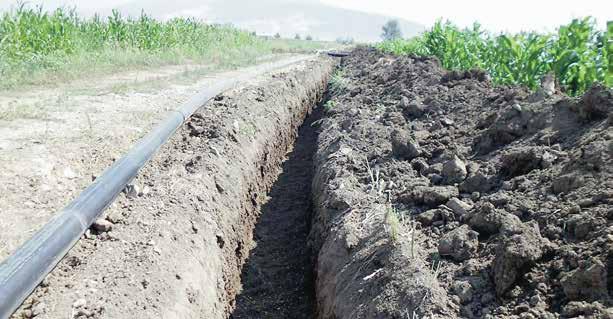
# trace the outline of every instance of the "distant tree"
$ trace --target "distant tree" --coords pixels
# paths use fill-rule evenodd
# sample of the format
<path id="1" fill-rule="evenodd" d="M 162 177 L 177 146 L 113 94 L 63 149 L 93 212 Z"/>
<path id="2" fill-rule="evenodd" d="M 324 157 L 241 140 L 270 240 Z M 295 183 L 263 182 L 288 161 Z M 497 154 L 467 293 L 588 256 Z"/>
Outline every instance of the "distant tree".
<path id="1" fill-rule="evenodd" d="M 399 24 L 398 20 L 390 20 L 384 24 L 382 28 L 383 31 L 381 36 L 384 41 L 393 40 L 402 37 L 402 33 Z"/>
<path id="2" fill-rule="evenodd" d="M 307 35 L 305 39 L 308 41 L 312 41 L 313 39 L 314 38 L 310 35 Z"/>
<path id="3" fill-rule="evenodd" d="M 301 36 L 298 34 L 296 34 L 294 38 L 294 39 L 299 40 L 301 40 Z"/>
<path id="4" fill-rule="evenodd" d="M 276 33 L 274 36 L 275 40 L 276 39 L 282 38 L 281 37 L 280 33 Z"/>
<path id="5" fill-rule="evenodd" d="M 336 42 L 341 44 L 350 45 L 354 43 L 354 39 L 350 37 L 342 38 L 344 37 L 338 37 L 336 40 Z"/>

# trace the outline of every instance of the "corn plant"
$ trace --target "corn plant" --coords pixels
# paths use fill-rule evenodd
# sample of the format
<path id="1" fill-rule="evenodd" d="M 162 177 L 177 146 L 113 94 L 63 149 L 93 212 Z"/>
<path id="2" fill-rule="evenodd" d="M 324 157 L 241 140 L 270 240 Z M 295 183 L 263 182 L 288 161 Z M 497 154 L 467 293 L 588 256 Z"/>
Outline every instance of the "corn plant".
<path id="1" fill-rule="evenodd" d="M 49 12 L 40 7 L 33 7 L 21 4 L 14 9 L 0 14 L 0 79 L 0 89 L 10 87 L 11 83 L 28 82 L 36 75 L 52 72 L 72 74 L 77 69 L 85 69 L 89 71 L 97 66 L 110 68 L 131 64 L 170 63 L 182 61 L 193 61 L 220 66 L 232 66 L 252 62 L 257 57 L 279 51 L 283 52 L 292 50 L 300 45 L 301 41 L 284 43 L 280 40 L 273 42 L 227 25 L 211 25 L 192 18 L 176 18 L 166 21 L 159 21 L 143 12 L 137 17 L 124 17 L 118 10 L 113 10 L 109 17 L 94 16 L 87 19 L 79 17 L 74 9 L 59 9 Z M 314 41 L 309 41 L 310 48 L 318 48 L 324 44 Z"/>
<path id="2" fill-rule="evenodd" d="M 611 87 L 611 35 L 613 31 L 612 23 L 608 24 L 608 32 L 602 32 L 596 29 L 593 18 L 574 19 L 570 24 L 561 26 L 556 34 L 540 34 L 533 32 L 528 33 L 492 35 L 482 30 L 479 24 L 475 23 L 471 28 L 461 29 L 449 22 L 437 21 L 433 27 L 418 37 L 407 40 L 397 40 L 385 42 L 378 45 L 379 50 L 396 54 L 413 54 L 423 56 L 429 55 L 436 56 L 445 68 L 453 70 L 464 70 L 479 68 L 488 71 L 495 84 L 520 84 L 535 89 L 540 85 L 541 78 L 549 72 L 553 72 L 564 90 L 571 95 L 578 95 L 585 91 L 595 82 L 607 83 Z"/>

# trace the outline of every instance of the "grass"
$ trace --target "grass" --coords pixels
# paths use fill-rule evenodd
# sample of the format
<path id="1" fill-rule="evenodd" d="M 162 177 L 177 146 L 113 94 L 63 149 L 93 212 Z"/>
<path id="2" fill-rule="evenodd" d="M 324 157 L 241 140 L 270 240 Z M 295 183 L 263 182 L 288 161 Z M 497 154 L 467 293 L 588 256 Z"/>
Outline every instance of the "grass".
<path id="1" fill-rule="evenodd" d="M 349 85 L 349 79 L 345 76 L 345 72 L 341 69 L 337 69 L 332 75 L 329 81 L 329 89 L 332 94 L 336 95 L 341 94 L 346 91 Z"/>
<path id="2" fill-rule="evenodd" d="M 87 19 L 78 16 L 74 9 L 58 9 L 49 13 L 41 7 L 34 8 L 20 3 L 15 9 L 0 15 L 0 78 L 0 89 L 8 89 L 26 85 L 34 85 L 74 79 L 95 74 L 110 74 L 120 70 L 146 68 L 163 65 L 182 64 L 211 64 L 218 68 L 232 68 L 255 63 L 258 58 L 275 53 L 286 52 L 290 53 L 312 51 L 334 45 L 326 42 L 269 39 L 226 25 L 211 25 L 192 18 L 177 18 L 167 21 L 159 21 L 143 13 L 137 18 L 124 17 L 117 11 L 105 18 L 98 16 Z"/>
<path id="3" fill-rule="evenodd" d="M 613 47 L 611 41 L 613 33 L 613 22 L 608 22 L 608 31 L 601 31 L 596 28 L 595 22 L 592 18 L 574 19 L 571 23 L 559 27 L 555 34 L 526 33 L 493 35 L 482 30 L 476 22 L 472 28 L 461 29 L 449 22 L 438 21 L 433 28 L 425 32 L 421 36 L 407 40 L 402 39 L 380 43 L 378 47 L 382 51 L 398 54 L 412 54 L 422 56 L 432 55 L 437 57 L 445 68 L 453 70 L 466 70 L 476 68 L 486 70 L 496 84 L 522 84 L 534 89 L 539 87 L 541 79 L 548 73 L 553 73 L 564 91 L 570 95 L 578 95 L 584 92 L 595 82 L 606 83 L 609 87 L 613 87 L 613 77 L 611 56 Z"/>
<path id="4" fill-rule="evenodd" d="M 44 110 L 44 105 L 41 103 L 32 103 L 22 104 L 12 103 L 14 104 L 3 105 L 5 106 L 0 105 L 0 121 L 12 121 L 18 119 L 38 119 L 38 120 L 46 118 L 48 115 L 47 111 Z"/>

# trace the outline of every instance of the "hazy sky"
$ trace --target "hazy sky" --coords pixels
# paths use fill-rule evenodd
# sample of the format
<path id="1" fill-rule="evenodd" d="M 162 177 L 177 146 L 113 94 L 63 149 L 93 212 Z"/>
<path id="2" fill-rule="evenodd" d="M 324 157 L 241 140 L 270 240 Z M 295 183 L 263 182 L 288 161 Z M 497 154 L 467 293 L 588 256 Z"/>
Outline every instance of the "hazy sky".
<path id="1" fill-rule="evenodd" d="M 403 17 L 409 20 L 428 26 L 438 17 L 443 17 L 463 26 L 472 25 L 473 21 L 478 21 L 487 29 L 497 31 L 547 30 L 552 31 L 558 26 L 570 22 L 572 18 L 590 15 L 596 18 L 600 26 L 604 30 L 607 20 L 613 20 L 613 1 L 609 0 L 510 0 L 503 1 L 489 0 L 382 0 L 321 0 L 323 2 L 331 5 Z"/>
<path id="2" fill-rule="evenodd" d="M 590 15 L 597 18 L 599 26 L 604 29 L 607 20 L 613 20 L 613 0 L 514 0 L 510 1 L 482 0 L 336 0 L 319 0 L 326 4 L 351 9 L 400 17 L 429 26 L 439 17 L 447 18 L 459 25 L 466 26 L 477 20 L 487 29 L 494 31 L 518 31 L 527 30 L 552 31 L 558 26 L 569 22 L 572 18 Z M 53 7 L 62 4 L 76 5 L 86 10 L 100 10 L 129 3 L 134 0 L 34 0 L 29 3 L 43 3 L 45 7 Z M 14 0 L 0 0 L 0 9 L 5 8 L 17 1 Z M 278 0 L 282 1 L 319 1 L 317 0 Z M 202 0 L 193 2 L 205 4 L 210 0 Z"/>

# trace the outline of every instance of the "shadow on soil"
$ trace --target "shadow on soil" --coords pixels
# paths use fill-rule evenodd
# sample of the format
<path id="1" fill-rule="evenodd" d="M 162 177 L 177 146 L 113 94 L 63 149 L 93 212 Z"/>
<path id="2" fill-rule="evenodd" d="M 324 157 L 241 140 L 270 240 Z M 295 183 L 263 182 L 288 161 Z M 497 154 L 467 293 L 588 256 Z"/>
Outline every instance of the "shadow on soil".
<path id="1" fill-rule="evenodd" d="M 241 274 L 243 290 L 237 297 L 235 310 L 230 317 L 234 319 L 253 318 L 302 318 L 309 319 L 314 317 L 314 280 L 310 252 L 307 246 L 307 237 L 310 229 L 311 209 L 311 186 L 313 175 L 313 165 L 312 158 L 316 147 L 317 131 L 311 124 L 322 116 L 320 106 L 306 120 L 299 130 L 295 146 L 282 166 L 282 172 L 270 191 L 268 202 L 261 208 L 261 216 L 254 231 L 254 240 L 257 245 L 251 252 Z"/>

